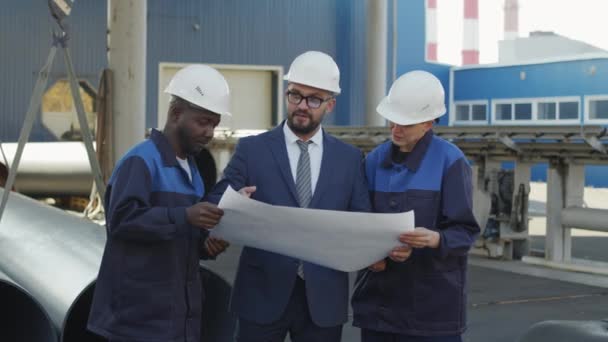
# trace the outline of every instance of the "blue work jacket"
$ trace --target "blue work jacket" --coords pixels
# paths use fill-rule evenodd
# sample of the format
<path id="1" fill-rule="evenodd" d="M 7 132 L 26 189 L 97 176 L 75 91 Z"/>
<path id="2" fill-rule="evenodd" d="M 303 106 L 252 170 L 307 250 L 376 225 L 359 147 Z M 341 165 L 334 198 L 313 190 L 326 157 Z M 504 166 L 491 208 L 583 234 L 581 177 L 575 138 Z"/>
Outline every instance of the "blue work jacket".
<path id="1" fill-rule="evenodd" d="M 200 341 L 202 292 L 199 270 L 199 259 L 204 256 L 202 244 L 206 234 L 186 221 L 186 208 L 198 202 L 204 196 L 204 186 L 193 159 L 189 160 L 192 183 L 185 171 L 177 162 L 176 155 L 165 136 L 155 129 L 148 140 L 135 146 L 117 163 L 108 185 L 105 198 L 107 225 L 107 241 L 96 285 L 88 326 L 90 330 L 109 339 L 168 342 Z"/>
<path id="2" fill-rule="evenodd" d="M 428 131 L 401 163 L 394 162 L 392 156 L 394 147 L 390 141 L 379 146 L 366 157 L 366 173 L 371 194 L 373 211 L 381 213 L 393 213 L 413 210 L 415 215 L 415 225 L 437 231 L 441 235 L 438 249 L 425 248 L 415 249 L 409 259 L 402 263 L 396 263 L 387 258 L 387 267 L 385 271 L 374 273 L 367 269 L 359 272 L 352 300 L 355 326 L 373 330 L 408 335 L 425 336 L 456 335 L 462 333 L 466 326 L 466 281 L 467 253 L 480 231 L 473 214 L 471 172 L 470 167 L 462 152 L 454 145 L 434 135 L 432 131 Z"/>

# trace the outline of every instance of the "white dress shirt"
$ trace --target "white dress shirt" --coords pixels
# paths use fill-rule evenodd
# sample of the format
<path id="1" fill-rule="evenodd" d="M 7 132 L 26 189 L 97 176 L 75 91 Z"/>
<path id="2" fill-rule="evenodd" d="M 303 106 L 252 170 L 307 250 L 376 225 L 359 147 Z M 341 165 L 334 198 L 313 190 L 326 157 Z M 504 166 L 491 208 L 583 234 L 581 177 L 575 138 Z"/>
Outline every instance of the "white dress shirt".
<path id="1" fill-rule="evenodd" d="M 309 145 L 308 150 L 310 159 L 311 173 L 311 178 L 312 194 L 314 194 L 320 172 L 323 150 L 323 134 L 322 129 L 320 126 L 315 135 L 309 140 L 313 142 Z M 297 165 L 300 154 L 300 149 L 296 141 L 300 139 L 289 127 L 285 121 L 283 128 L 291 172 L 295 184 L 296 181 L 297 169 Z"/>

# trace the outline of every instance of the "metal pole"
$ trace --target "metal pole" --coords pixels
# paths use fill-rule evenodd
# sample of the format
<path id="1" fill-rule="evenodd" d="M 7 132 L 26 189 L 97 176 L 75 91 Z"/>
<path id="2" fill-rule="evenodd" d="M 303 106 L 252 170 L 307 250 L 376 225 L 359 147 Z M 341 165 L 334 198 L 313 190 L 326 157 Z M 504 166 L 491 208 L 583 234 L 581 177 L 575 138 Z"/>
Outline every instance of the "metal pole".
<path id="1" fill-rule="evenodd" d="M 608 210 L 604 209 L 600 209 L 576 207 L 567 207 L 562 212 L 562 218 L 563 224 L 569 227 L 592 230 L 597 231 L 608 232 Z"/>
<path id="2" fill-rule="evenodd" d="M 70 82 L 70 86 L 72 95 L 76 109 L 82 136 L 94 177 L 95 184 L 101 198 L 105 199 L 105 185 L 103 180 L 100 166 L 93 145 L 93 141 L 86 117 L 80 93 L 80 88 L 77 82 L 69 50 L 66 44 L 64 47 L 64 57 L 68 73 L 68 77 Z"/>
<path id="3" fill-rule="evenodd" d="M 387 69 L 387 0 L 367 0 L 367 69 L 366 120 L 367 126 L 385 126 L 385 120 L 376 113 L 376 107 L 382 98 L 386 95 Z"/>
<path id="4" fill-rule="evenodd" d="M 146 61 L 146 34 L 147 0 L 108 0 L 108 61 L 109 67 L 113 72 L 113 122 L 112 126 L 113 134 L 113 164 L 134 145 L 144 139 L 145 133 Z"/>
<path id="5" fill-rule="evenodd" d="M 48 78 L 57 49 L 58 40 L 55 40 L 47 58 L 47 60 L 44 66 L 40 71 L 31 97 L 25 120 L 20 133 L 18 145 L 16 153 L 11 165 L 7 181 L 4 188 L 10 191 L 3 191 L 2 201 L 0 205 L 0 223 L 2 220 L 2 216 L 7 204 L 10 192 L 14 184 L 19 164 L 25 145 L 28 140 L 34 123 L 35 117 L 40 107 L 42 96 L 47 84 Z"/>
<path id="6" fill-rule="evenodd" d="M 584 204 L 583 195 L 584 197 L 584 188 L 585 178 L 584 165 L 568 163 L 565 170 L 564 191 L 564 208 L 571 207 L 582 207 Z M 563 233 L 564 243 L 564 247 L 563 261 L 567 262 L 571 261 L 572 241 L 571 235 L 572 231 L 572 226 L 567 224 L 563 221 L 563 213 L 562 215 Z"/>
<path id="7" fill-rule="evenodd" d="M 564 209 L 564 186 L 565 166 L 560 162 L 551 162 L 549 166 L 547 180 L 546 236 L 545 247 L 545 255 L 548 260 L 556 262 L 563 262 L 564 258 L 564 240 L 567 238 L 564 233 L 561 211 Z"/>

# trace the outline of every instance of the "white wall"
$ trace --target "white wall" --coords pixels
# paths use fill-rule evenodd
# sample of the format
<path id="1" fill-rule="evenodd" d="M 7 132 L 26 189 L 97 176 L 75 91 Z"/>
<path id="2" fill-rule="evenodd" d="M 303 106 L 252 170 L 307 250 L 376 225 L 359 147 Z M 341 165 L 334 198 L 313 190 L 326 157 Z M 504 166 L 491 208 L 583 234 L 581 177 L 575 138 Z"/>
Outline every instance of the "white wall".
<path id="1" fill-rule="evenodd" d="M 504 64 L 518 63 L 527 61 L 576 55 L 592 53 L 605 52 L 605 51 L 592 45 L 555 34 L 550 33 L 540 34 L 540 35 L 532 33 L 530 37 L 520 38 L 513 40 L 503 40 L 499 41 L 499 63 Z"/>
<path id="2" fill-rule="evenodd" d="M 219 127 L 232 130 L 241 129 L 268 129 L 273 126 L 272 117 L 273 104 L 278 112 L 278 121 L 282 120 L 283 114 L 283 66 L 210 65 L 218 70 L 227 80 L 231 93 L 231 108 L 232 118 L 223 117 Z M 188 64 L 178 63 L 161 63 L 159 67 L 158 108 L 158 127 L 163 127 L 165 123 L 170 95 L 165 93 L 164 90 L 175 73 Z M 273 81 L 278 85 L 273 90 Z"/>

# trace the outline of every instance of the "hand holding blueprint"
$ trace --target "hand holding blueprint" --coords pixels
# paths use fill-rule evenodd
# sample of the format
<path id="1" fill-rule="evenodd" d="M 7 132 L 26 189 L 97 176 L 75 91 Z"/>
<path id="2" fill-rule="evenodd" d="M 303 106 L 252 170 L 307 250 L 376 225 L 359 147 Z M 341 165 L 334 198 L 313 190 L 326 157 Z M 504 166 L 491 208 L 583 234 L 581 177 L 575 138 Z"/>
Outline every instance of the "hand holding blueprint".
<path id="1" fill-rule="evenodd" d="M 399 246 L 398 235 L 414 228 L 414 212 L 409 212 L 392 214 L 364 213 L 274 206 L 247 198 L 229 187 L 225 192 L 218 206 L 224 210 L 224 215 L 218 225 L 211 231 L 211 235 L 233 243 L 265 250 L 289 256 L 338 270 L 349 272 L 362 269 L 386 257 L 393 248 Z"/>

